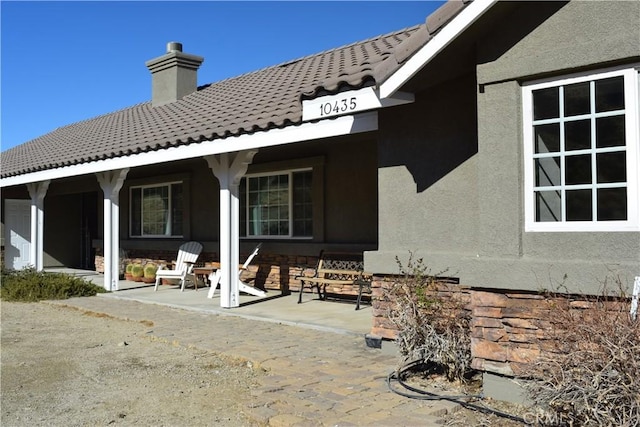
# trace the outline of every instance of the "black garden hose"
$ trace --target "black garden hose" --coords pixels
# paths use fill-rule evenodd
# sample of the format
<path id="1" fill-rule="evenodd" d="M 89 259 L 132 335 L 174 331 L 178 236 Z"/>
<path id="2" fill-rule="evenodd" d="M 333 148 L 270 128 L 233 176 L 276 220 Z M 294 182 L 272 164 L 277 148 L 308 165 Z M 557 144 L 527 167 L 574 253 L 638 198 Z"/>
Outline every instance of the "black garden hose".
<path id="1" fill-rule="evenodd" d="M 408 363 L 388 375 L 386 379 L 388 387 L 391 391 L 402 396 L 414 399 L 423 400 L 447 400 L 459 404 L 465 408 L 491 415 L 494 415 L 526 424 L 526 422 L 523 418 L 496 410 L 488 407 L 470 403 L 469 400 L 473 400 L 482 399 L 483 395 L 440 395 L 421 389 L 412 386 L 404 382 L 405 373 L 409 370 L 426 362 L 420 359 Z M 403 387 L 413 393 L 408 393 L 394 388 L 391 383 L 395 380 Z"/>

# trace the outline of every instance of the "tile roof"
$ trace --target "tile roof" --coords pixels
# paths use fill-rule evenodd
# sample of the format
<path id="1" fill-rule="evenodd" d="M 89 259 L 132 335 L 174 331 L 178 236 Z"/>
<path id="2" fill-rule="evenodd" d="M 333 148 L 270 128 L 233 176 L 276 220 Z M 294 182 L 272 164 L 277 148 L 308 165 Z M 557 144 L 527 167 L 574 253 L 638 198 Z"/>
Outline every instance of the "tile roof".
<path id="1" fill-rule="evenodd" d="M 465 6 L 462 1 L 450 1 L 431 15 L 424 24 L 415 26 L 242 75 L 199 87 L 197 91 L 175 102 L 155 108 L 148 102 L 65 126 L 2 153 L 0 177 L 4 178 L 39 171 L 144 152 L 299 124 L 302 120 L 301 98 L 309 98 L 337 92 L 346 88 L 356 89 L 381 83 L 398 68 L 437 31 Z"/>

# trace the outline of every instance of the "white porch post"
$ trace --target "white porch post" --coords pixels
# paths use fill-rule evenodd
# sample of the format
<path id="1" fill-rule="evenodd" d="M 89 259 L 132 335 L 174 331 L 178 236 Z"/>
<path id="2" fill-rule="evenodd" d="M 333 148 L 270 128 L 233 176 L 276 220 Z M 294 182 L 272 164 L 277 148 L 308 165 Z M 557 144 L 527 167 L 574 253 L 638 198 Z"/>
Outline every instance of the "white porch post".
<path id="1" fill-rule="evenodd" d="M 225 153 L 217 155 L 205 156 L 210 168 L 219 181 L 220 185 L 220 293 L 220 306 L 224 308 L 239 307 L 239 190 L 239 184 L 253 158 L 258 150 L 247 150 L 236 153 Z"/>
<path id="2" fill-rule="evenodd" d="M 113 291 L 118 290 L 119 272 L 119 193 L 128 172 L 129 168 L 119 170 L 96 173 L 97 179 L 104 194 L 104 229 L 103 233 L 104 237 L 103 247 L 104 263 L 104 288 L 109 291 Z"/>
<path id="3" fill-rule="evenodd" d="M 50 182 L 50 180 L 39 182 L 26 184 L 31 200 L 31 233 L 30 256 L 30 262 L 38 272 L 43 270 L 43 260 L 44 208 L 44 198 L 47 192 Z"/>

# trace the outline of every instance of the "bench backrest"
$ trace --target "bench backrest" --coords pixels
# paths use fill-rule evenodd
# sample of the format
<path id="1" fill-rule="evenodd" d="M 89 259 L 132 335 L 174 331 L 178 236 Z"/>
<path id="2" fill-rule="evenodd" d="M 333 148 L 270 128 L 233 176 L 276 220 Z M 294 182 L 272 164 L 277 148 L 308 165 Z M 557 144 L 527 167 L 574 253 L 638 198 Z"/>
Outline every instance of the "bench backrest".
<path id="1" fill-rule="evenodd" d="M 363 257 L 361 253 L 323 252 L 320 255 L 317 268 L 317 276 L 329 279 L 344 280 L 352 280 L 363 272 L 364 266 Z"/>

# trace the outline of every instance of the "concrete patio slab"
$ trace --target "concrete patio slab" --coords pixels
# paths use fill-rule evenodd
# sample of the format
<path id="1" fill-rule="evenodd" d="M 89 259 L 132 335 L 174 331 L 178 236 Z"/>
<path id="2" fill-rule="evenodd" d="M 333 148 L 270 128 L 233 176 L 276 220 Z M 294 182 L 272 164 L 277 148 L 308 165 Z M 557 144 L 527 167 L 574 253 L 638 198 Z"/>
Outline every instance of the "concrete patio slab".
<path id="1" fill-rule="evenodd" d="M 371 331 L 372 323 L 372 313 L 370 305 L 361 305 L 360 310 L 355 310 L 355 303 L 332 301 L 322 301 L 317 299 L 317 295 L 305 294 L 301 304 L 297 304 L 298 294 L 283 295 L 280 291 L 268 291 L 266 297 L 258 297 L 244 294 L 240 294 L 240 308 L 221 308 L 219 288 L 212 299 L 207 298 L 208 288 L 187 288 L 181 293 L 179 285 L 162 285 L 154 292 L 155 286 L 121 279 L 118 291 L 98 295 L 106 298 L 136 301 L 144 303 L 162 305 L 187 310 L 238 316 L 253 320 L 265 321 L 309 328 L 344 334 L 363 336 Z M 103 276 L 95 271 L 71 269 L 46 269 L 52 272 L 62 272 L 84 278 L 99 286 L 103 286 Z"/>

